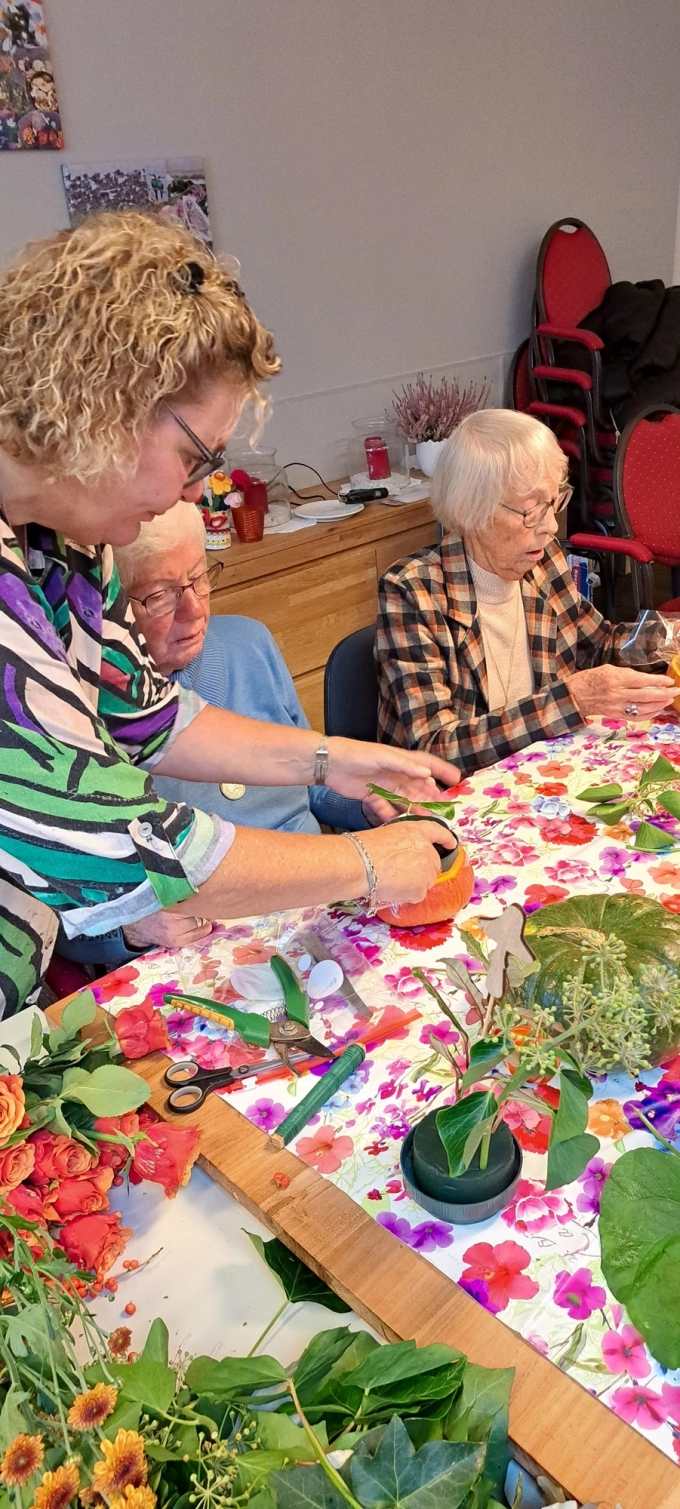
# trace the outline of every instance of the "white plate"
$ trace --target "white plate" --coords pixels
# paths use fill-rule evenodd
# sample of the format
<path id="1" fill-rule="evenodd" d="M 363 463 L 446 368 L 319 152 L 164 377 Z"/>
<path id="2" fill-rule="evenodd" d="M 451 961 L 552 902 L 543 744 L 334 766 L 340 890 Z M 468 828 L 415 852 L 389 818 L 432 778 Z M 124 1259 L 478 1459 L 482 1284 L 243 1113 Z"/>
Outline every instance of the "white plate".
<path id="1" fill-rule="evenodd" d="M 296 508 L 296 515 L 319 522 L 329 522 L 343 519 L 362 511 L 364 507 L 363 503 L 346 504 L 330 500 L 326 501 L 305 503 Z"/>

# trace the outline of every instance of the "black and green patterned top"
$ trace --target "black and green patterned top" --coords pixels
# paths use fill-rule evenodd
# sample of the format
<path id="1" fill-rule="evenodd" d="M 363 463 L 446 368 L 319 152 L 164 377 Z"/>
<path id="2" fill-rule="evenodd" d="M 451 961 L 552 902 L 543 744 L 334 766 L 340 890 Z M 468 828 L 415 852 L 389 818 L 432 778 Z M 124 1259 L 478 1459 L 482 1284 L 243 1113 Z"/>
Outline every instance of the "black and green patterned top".
<path id="1" fill-rule="evenodd" d="M 4 516 L 0 512 L 0 632 L 2 683 L 0 698 L 0 1016 L 14 1013 L 34 995 L 51 955 L 59 917 L 68 935 L 103 933 L 187 898 L 212 872 L 234 839 L 233 825 L 157 795 L 148 772 L 206 703 L 194 693 L 169 682 L 151 663 L 122 589 L 110 547 L 81 547 L 40 526 L 28 525 L 27 562 Z"/>

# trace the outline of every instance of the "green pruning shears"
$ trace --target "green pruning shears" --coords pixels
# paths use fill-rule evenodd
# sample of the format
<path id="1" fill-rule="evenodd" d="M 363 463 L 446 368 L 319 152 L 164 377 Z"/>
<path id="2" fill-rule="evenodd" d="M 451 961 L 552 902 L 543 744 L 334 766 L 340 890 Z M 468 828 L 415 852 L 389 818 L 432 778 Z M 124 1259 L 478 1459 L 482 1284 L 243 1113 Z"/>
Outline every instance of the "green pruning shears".
<path id="1" fill-rule="evenodd" d="M 244 1042 L 256 1047 L 267 1048 L 271 1046 L 285 1065 L 295 1074 L 300 1073 L 290 1058 L 291 1050 L 328 1060 L 334 1060 L 335 1054 L 312 1035 L 309 1029 L 309 1001 L 290 965 L 280 955 L 273 955 L 269 962 L 282 987 L 284 995 L 284 1014 L 280 1019 L 272 1021 L 261 1015 L 242 1011 L 232 1005 L 225 1006 L 205 998 L 172 991 L 163 994 L 164 1002 L 215 1021 L 237 1032 Z"/>

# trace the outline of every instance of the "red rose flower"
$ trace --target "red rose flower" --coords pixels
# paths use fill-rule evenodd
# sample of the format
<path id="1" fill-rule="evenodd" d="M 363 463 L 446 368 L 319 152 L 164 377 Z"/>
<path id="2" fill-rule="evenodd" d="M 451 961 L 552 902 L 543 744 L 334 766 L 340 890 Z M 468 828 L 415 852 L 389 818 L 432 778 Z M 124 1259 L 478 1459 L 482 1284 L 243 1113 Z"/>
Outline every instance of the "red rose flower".
<path id="1" fill-rule="evenodd" d="M 35 1164 L 30 1177 L 30 1182 L 40 1187 L 49 1185 L 53 1180 L 74 1177 L 88 1173 L 97 1165 L 98 1159 L 81 1143 L 65 1135 L 54 1134 L 44 1129 L 32 1134 L 28 1141 L 35 1151 Z"/>
<path id="2" fill-rule="evenodd" d="M 130 1112 L 120 1116 L 98 1118 L 94 1124 L 95 1130 L 103 1134 L 114 1134 L 119 1132 L 130 1138 L 139 1131 L 139 1115 L 135 1112 Z M 111 1168 L 114 1174 L 119 1173 L 125 1166 L 130 1155 L 124 1145 L 113 1141 L 103 1141 L 98 1143 L 99 1151 L 99 1167 Z"/>
<path id="3" fill-rule="evenodd" d="M 33 1169 L 35 1161 L 35 1150 L 27 1141 L 13 1146 L 0 1149 L 0 1190 L 10 1190 L 22 1184 L 29 1176 Z"/>
<path id="4" fill-rule="evenodd" d="M 4 1197 L 4 1203 L 12 1208 L 16 1213 L 33 1222 L 44 1223 L 45 1219 L 43 1204 L 43 1200 L 39 1192 L 27 1184 L 22 1184 L 8 1192 Z"/>
<path id="5" fill-rule="evenodd" d="M 109 1167 L 98 1167 L 91 1174 L 63 1180 L 45 1196 L 45 1214 L 48 1221 L 65 1222 L 76 1217 L 90 1215 L 108 1208 L 107 1192 L 113 1180 L 113 1169 Z"/>
<path id="6" fill-rule="evenodd" d="M 161 1122 L 148 1127 L 146 1138 L 136 1144 L 133 1165 L 133 1173 L 139 1179 L 145 1179 L 162 1185 L 168 1198 L 173 1198 L 179 1187 L 188 1183 L 192 1166 L 198 1156 L 201 1136 L 199 1127 L 181 1128 Z"/>
<path id="7" fill-rule="evenodd" d="M 104 1275 L 122 1252 L 132 1232 L 131 1228 L 121 1227 L 121 1212 L 102 1212 L 77 1217 L 63 1226 L 58 1242 L 65 1252 L 68 1259 L 84 1269 L 94 1270 L 99 1278 Z"/>
<path id="8" fill-rule="evenodd" d="M 114 1019 L 114 1027 L 122 1051 L 128 1059 L 140 1058 L 155 1050 L 169 1051 L 170 1043 L 167 1027 L 164 1017 L 153 1005 L 152 998 L 148 997 L 138 1006 L 121 1010 Z"/>

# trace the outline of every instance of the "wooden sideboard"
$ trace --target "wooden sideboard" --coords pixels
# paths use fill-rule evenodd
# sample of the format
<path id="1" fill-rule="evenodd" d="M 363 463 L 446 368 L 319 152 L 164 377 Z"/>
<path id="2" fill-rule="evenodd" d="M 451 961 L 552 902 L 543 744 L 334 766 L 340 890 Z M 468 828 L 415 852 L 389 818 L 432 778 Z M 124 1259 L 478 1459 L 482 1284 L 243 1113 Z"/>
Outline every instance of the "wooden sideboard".
<path id="1" fill-rule="evenodd" d="M 228 550 L 213 557 L 224 562 L 219 586 L 210 597 L 213 613 L 237 614 L 259 619 L 271 630 L 291 671 L 300 700 L 313 728 L 323 731 L 323 687 L 325 663 L 333 647 L 346 635 L 375 621 L 378 578 L 398 559 L 437 541 L 437 526 L 427 501 L 395 506 L 372 504 L 346 520 L 280 535 L 266 535 L 260 543 L 247 545 L 234 541 Z"/>

